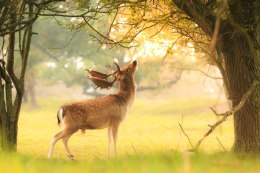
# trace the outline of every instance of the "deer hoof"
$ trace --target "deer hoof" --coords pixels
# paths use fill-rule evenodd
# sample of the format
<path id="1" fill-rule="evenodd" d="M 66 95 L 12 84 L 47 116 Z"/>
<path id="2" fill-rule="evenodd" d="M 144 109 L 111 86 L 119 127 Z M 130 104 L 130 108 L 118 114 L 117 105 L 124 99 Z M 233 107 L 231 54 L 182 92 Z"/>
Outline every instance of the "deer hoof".
<path id="1" fill-rule="evenodd" d="M 71 155 L 68 155 L 68 158 L 72 160 L 75 160 L 73 155 L 69 154 Z"/>

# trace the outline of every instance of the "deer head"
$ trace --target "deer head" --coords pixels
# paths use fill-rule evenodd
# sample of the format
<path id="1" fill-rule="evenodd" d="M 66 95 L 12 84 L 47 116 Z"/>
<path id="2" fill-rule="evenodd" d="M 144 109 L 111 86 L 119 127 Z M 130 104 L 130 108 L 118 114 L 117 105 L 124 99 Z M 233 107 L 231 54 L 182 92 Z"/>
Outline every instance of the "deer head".
<path id="1" fill-rule="evenodd" d="M 92 81 L 96 86 L 96 88 L 105 89 L 110 89 L 117 80 L 120 81 L 122 81 L 127 78 L 132 78 L 136 69 L 137 65 L 137 61 L 133 61 L 133 62 L 126 66 L 121 69 L 120 69 L 119 65 L 115 62 L 115 64 L 117 68 L 117 70 L 113 72 L 108 74 L 104 74 L 100 72 L 92 70 L 85 69 L 89 72 L 89 74 L 88 79 Z M 114 76 L 114 80 L 111 82 L 107 81 L 108 77 L 111 77 L 109 76 Z"/>
<path id="2" fill-rule="evenodd" d="M 136 60 L 126 66 L 120 69 L 117 65 L 118 70 L 119 69 L 117 74 L 116 72 L 116 77 L 118 81 L 122 81 L 126 79 L 132 79 L 135 72 L 137 68 L 137 62 Z"/>

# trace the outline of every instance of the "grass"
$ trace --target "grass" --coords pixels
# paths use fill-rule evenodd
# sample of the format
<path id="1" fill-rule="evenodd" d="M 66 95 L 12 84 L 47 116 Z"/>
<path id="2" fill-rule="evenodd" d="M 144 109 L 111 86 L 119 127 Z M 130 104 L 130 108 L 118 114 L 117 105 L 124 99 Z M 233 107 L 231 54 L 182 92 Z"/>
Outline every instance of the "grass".
<path id="1" fill-rule="evenodd" d="M 131 111 L 120 127 L 119 132 L 118 150 L 120 156 L 124 156 L 136 154 L 144 154 L 156 152 L 181 151 L 189 149 L 190 145 L 183 135 L 177 123 L 181 123 L 194 144 L 201 138 L 208 128 L 208 124 L 215 123 L 216 117 L 208 110 L 199 110 L 200 107 L 208 107 L 214 103 L 215 100 L 198 98 L 187 100 L 183 99 L 169 100 L 147 100 L 137 99 Z M 41 108 L 38 110 L 30 110 L 28 105 L 24 105 L 19 122 L 18 147 L 18 151 L 24 154 L 28 154 L 41 157 L 46 157 L 52 136 L 60 130 L 57 124 L 56 113 L 59 105 L 70 100 L 45 99 L 40 101 Z M 79 159 L 104 159 L 108 156 L 106 155 L 107 147 L 107 132 L 105 128 L 104 130 L 98 130 L 88 131 L 84 134 L 80 133 L 76 133 L 69 141 L 69 145 L 74 155 Z M 222 127 L 222 131 L 218 130 L 205 141 L 202 145 L 203 151 L 209 152 L 222 151 L 216 138 L 217 136 L 228 150 L 231 146 L 233 141 L 233 132 L 232 121 L 230 118 Z M 62 142 L 58 142 L 54 151 L 54 157 L 59 158 L 65 158 L 66 154 Z"/>
<path id="2" fill-rule="evenodd" d="M 167 173 L 187 173 L 191 172 L 196 173 L 228 173 L 232 172 L 241 173 L 258 173 L 260 170 L 260 158 L 244 157 L 226 153 L 208 154 L 198 153 L 200 154 L 183 154 L 172 152 L 166 153 L 161 153 L 138 156 L 129 156 L 122 158 L 115 158 L 108 160 L 102 160 L 98 159 L 85 161 L 72 161 L 61 159 L 53 159 L 49 160 L 45 159 L 18 155 L 10 155 L 0 154 L 1 166 L 1 173 L 47 173 L 81 173 L 91 172 L 114 173 L 118 172 L 131 173 L 156 173 L 160 172 Z"/>
<path id="3" fill-rule="evenodd" d="M 57 124 L 56 113 L 60 104 L 71 101 L 69 100 L 50 98 L 39 100 L 40 109 L 36 110 L 31 110 L 28 105 L 24 104 L 21 112 L 19 124 L 18 145 L 18 154 L 8 154 L 0 153 L 0 163 L 1 173 L 32 173 L 36 172 L 61 173 L 100 172 L 147 172 L 151 173 L 156 172 L 199 172 L 197 173 L 206 172 L 233 172 L 240 173 L 244 172 L 255 173 L 260 172 L 260 158 L 243 157 L 221 152 L 223 151 L 216 138 L 217 136 L 228 150 L 231 148 L 233 141 L 233 127 L 231 118 L 226 122 L 202 143 L 201 148 L 201 152 L 197 154 L 183 154 L 184 151 L 190 148 L 190 145 L 177 124 L 181 123 L 194 144 L 202 137 L 208 128 L 208 124 L 212 124 L 216 121 L 216 117 L 206 108 L 214 104 L 214 100 L 206 98 L 181 99 L 169 100 L 159 100 L 137 99 L 131 111 L 120 127 L 119 134 L 118 149 L 119 157 L 107 160 L 106 156 L 107 146 L 107 130 L 100 130 L 86 131 L 86 134 L 76 133 L 70 140 L 69 145 L 73 154 L 76 156 L 77 161 L 71 161 L 66 158 L 66 153 L 62 141 L 58 142 L 55 148 L 53 159 L 46 159 L 47 154 L 52 136 L 59 131 Z"/>

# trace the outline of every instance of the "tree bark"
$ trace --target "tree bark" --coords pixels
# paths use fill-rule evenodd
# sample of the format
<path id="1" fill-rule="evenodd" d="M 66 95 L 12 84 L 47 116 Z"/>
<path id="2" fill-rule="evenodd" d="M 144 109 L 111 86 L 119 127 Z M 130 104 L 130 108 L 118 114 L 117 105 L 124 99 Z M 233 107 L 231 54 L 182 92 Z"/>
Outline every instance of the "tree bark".
<path id="1" fill-rule="evenodd" d="M 237 32 L 236 34 L 232 33 L 231 34 L 227 34 L 222 38 L 220 46 L 224 55 L 225 62 L 227 75 L 230 87 L 230 95 L 232 102 L 232 107 L 238 105 L 241 100 L 242 96 L 249 88 L 253 81 L 260 79 L 260 58 L 257 52 L 257 49 L 253 50 L 247 42 L 249 41 L 242 34 Z M 234 130 L 235 138 L 233 148 L 234 151 L 251 152 L 260 152 L 260 86 L 258 85 L 253 93 L 246 102 L 242 109 L 235 113 L 234 118 Z"/>

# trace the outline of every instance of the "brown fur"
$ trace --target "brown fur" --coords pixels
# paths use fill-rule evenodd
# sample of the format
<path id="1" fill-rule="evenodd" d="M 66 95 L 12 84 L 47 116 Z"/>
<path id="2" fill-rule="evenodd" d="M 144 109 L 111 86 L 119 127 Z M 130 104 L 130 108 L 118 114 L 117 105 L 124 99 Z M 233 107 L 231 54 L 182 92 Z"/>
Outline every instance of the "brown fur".
<path id="1" fill-rule="evenodd" d="M 55 135 L 52 142 L 50 151 L 48 156 L 51 157 L 55 144 L 59 139 L 63 139 L 64 145 L 70 157 L 72 156 L 68 148 L 67 143 L 69 137 L 74 133 L 79 130 L 99 129 L 108 128 L 109 144 L 109 148 L 110 148 L 111 137 L 113 133 L 115 152 L 116 154 L 116 143 L 118 127 L 125 117 L 134 100 L 136 88 L 134 81 L 134 74 L 136 70 L 137 66 L 137 62 L 135 61 L 124 67 L 123 67 L 117 75 L 116 78 L 119 83 L 119 93 L 110 95 L 95 99 L 85 100 L 62 105 L 59 110 L 62 110 L 63 117 L 62 122 L 64 126 L 63 130 Z M 110 150 L 108 149 L 108 156 Z"/>

